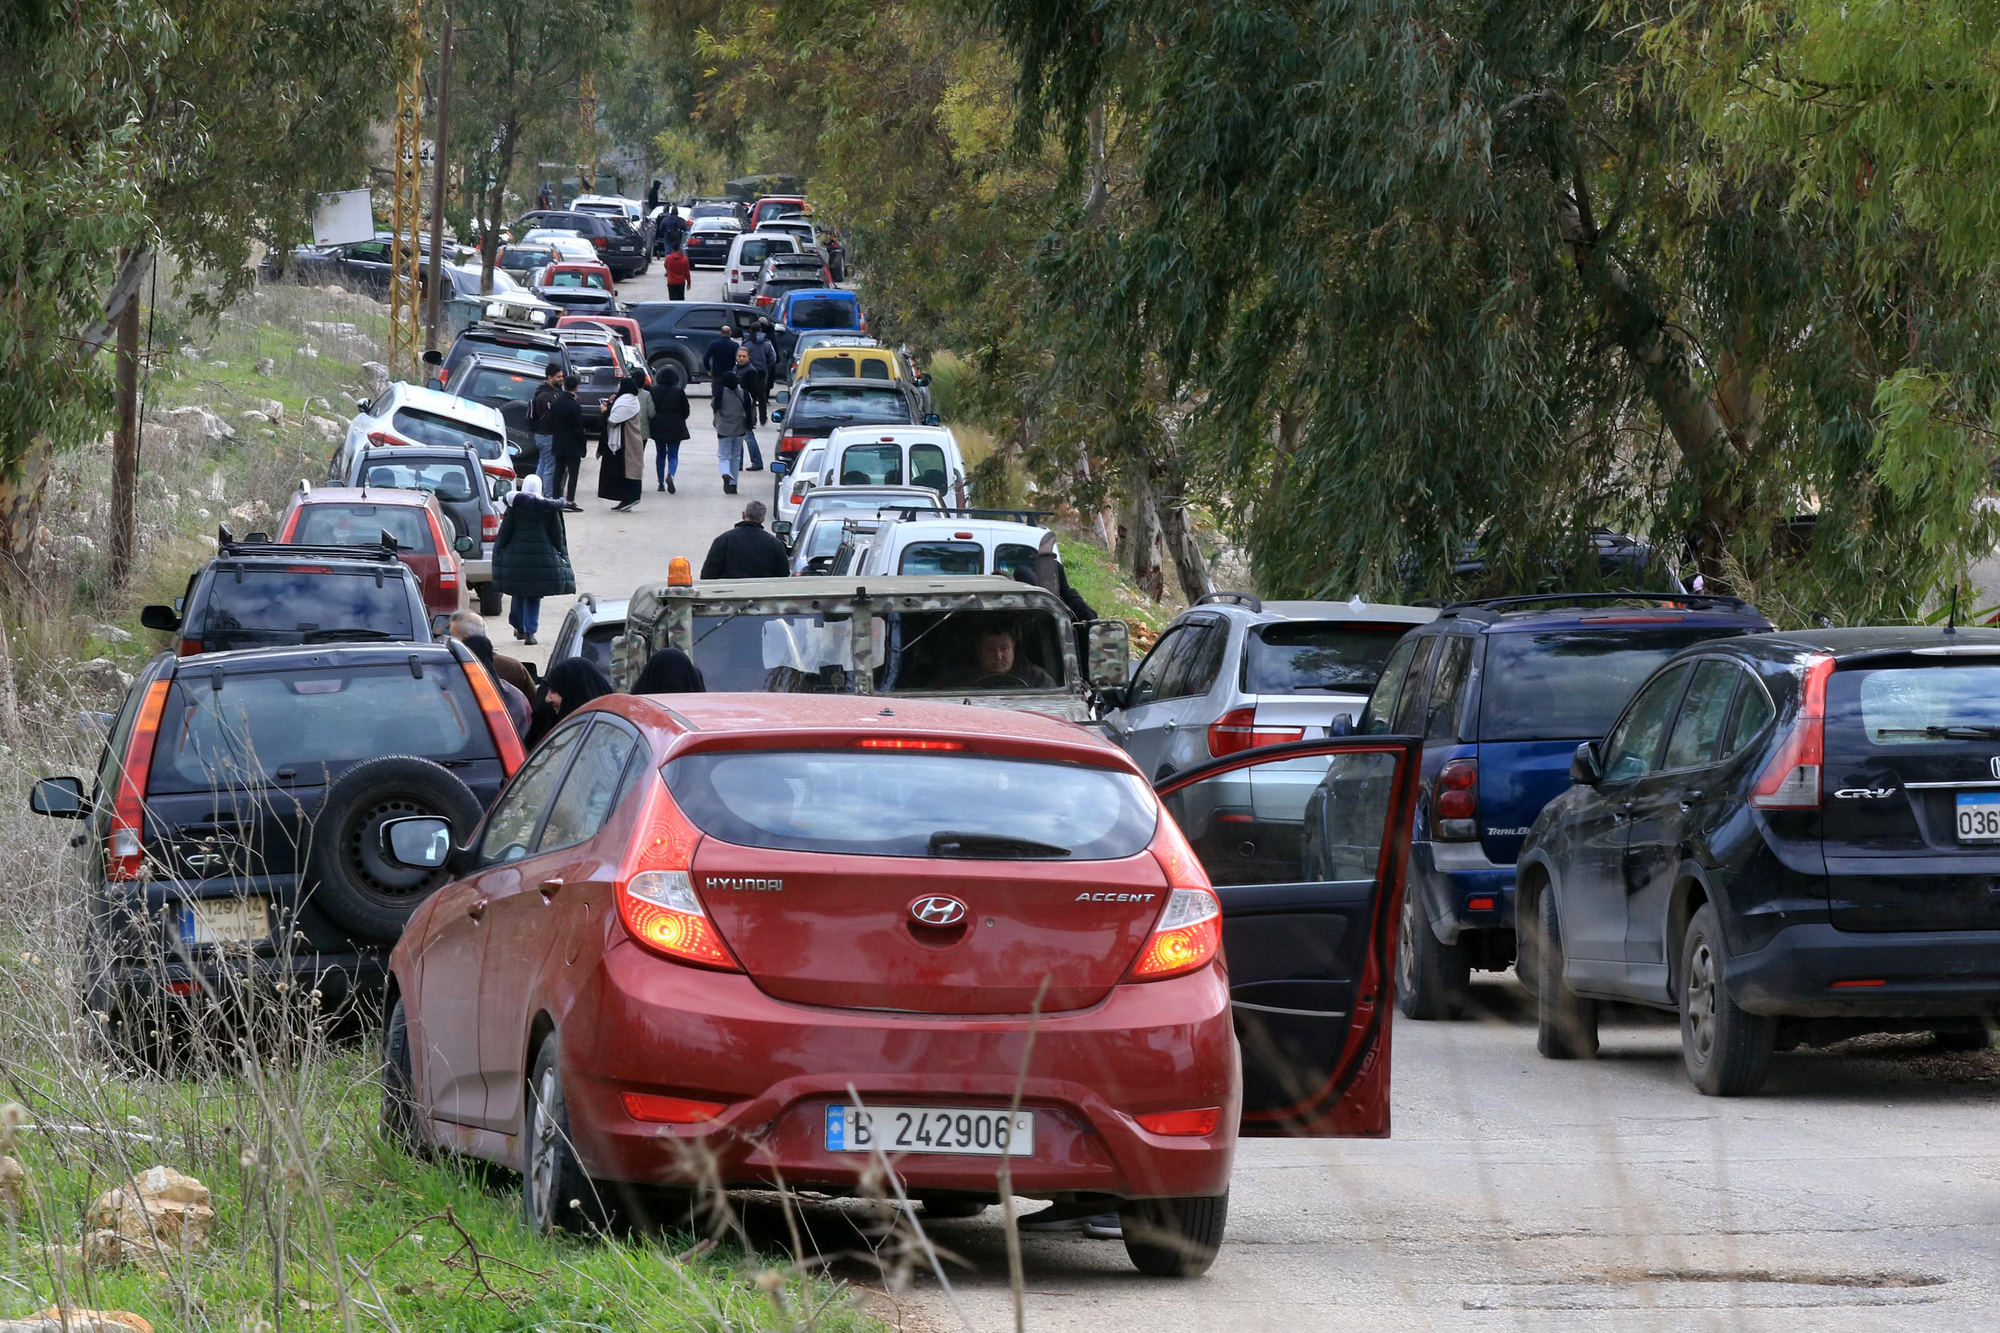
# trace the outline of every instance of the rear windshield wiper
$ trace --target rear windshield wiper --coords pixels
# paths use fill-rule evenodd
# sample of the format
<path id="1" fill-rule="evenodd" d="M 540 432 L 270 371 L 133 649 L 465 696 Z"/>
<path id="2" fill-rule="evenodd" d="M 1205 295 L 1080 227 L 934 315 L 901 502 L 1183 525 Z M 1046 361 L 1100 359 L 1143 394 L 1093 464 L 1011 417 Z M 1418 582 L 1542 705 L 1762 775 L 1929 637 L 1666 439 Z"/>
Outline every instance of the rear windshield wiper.
<path id="1" fill-rule="evenodd" d="M 1878 737 L 1899 736 L 1925 736 L 1941 738 L 2000 739 L 2000 725 L 1955 724 L 1947 726 L 1932 725 L 1921 728 L 1878 728 L 1875 733 Z"/>
<path id="2" fill-rule="evenodd" d="M 301 643 L 311 643 L 350 640 L 401 640 L 404 636 L 374 629 L 360 628 L 331 628 L 308 631 L 301 638 Z"/>
<path id="3" fill-rule="evenodd" d="M 931 834 L 927 844 L 928 855 L 940 857 L 979 858 L 1005 858 L 1025 857 L 1054 858 L 1071 856 L 1071 849 L 1007 835 L 941 830 Z"/>

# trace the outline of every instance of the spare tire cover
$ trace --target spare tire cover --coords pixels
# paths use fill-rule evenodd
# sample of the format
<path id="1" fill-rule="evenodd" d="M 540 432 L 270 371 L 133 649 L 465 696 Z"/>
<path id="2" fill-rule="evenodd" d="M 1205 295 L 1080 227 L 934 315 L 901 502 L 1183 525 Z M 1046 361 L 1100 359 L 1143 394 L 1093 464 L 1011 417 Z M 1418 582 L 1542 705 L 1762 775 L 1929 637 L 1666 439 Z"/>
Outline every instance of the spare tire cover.
<path id="1" fill-rule="evenodd" d="M 458 776 L 433 761 L 412 756 L 384 756 L 358 762 L 331 784 L 312 828 L 307 879 L 308 899 L 333 923 L 347 930 L 356 943 L 395 943 L 415 909 L 452 876 L 447 868 L 412 869 L 392 863 L 383 852 L 381 826 L 391 820 L 422 815 L 447 819 L 455 846 L 465 844 L 482 818 L 482 805 Z"/>

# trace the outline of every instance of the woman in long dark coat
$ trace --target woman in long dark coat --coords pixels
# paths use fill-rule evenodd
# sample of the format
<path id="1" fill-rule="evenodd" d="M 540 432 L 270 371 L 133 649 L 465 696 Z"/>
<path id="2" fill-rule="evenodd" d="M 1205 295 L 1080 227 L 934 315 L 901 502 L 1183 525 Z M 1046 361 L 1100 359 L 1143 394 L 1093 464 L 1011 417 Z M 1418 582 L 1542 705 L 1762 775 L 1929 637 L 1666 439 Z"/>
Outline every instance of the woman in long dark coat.
<path id="1" fill-rule="evenodd" d="M 654 407 L 650 430 L 656 447 L 656 471 L 659 491 L 676 492 L 674 477 L 677 470 L 680 443 L 690 438 L 689 426 L 690 406 L 685 390 L 676 377 L 660 375 L 650 391 Z"/>
<path id="2" fill-rule="evenodd" d="M 495 541 L 492 560 L 495 590 L 511 596 L 509 620 L 519 641 L 534 645 L 539 621 L 539 602 L 544 597 L 574 594 L 576 587 L 567 547 L 563 501 L 542 496 L 540 478 L 532 474 L 523 479 L 519 490 L 511 495 Z"/>
<path id="3" fill-rule="evenodd" d="M 639 395 L 642 391 L 636 378 L 628 376 L 621 384 L 620 391 L 609 406 L 605 444 L 602 448 L 598 494 L 600 498 L 615 501 L 617 510 L 627 511 L 637 504 L 643 493 L 643 452 L 645 439 Z"/>
<path id="4" fill-rule="evenodd" d="M 588 702 L 614 692 L 611 683 L 602 670 L 587 658 L 573 656 L 553 665 L 543 678 L 536 692 L 531 723 L 524 744 L 530 750 L 560 722 Z"/>

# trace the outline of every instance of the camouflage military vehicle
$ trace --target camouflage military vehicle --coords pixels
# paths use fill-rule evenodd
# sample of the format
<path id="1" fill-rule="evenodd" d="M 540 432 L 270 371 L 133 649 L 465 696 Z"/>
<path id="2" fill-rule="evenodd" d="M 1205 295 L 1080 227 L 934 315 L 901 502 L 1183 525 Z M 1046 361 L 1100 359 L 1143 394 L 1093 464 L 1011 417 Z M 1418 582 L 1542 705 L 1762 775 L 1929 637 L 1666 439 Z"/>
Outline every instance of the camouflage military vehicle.
<path id="1" fill-rule="evenodd" d="M 621 689 L 630 688 L 650 654 L 670 645 L 688 652 L 712 691 L 850 693 L 960 700 L 969 705 L 1033 711 L 1078 722 L 1088 721 L 1091 690 L 1125 682 L 1129 663 L 1128 628 L 1121 620 L 1097 620 L 1075 627 L 1062 600 L 1042 587 L 997 577 L 817 577 L 643 585 L 630 596 L 624 633 L 613 643 L 611 679 Z"/>

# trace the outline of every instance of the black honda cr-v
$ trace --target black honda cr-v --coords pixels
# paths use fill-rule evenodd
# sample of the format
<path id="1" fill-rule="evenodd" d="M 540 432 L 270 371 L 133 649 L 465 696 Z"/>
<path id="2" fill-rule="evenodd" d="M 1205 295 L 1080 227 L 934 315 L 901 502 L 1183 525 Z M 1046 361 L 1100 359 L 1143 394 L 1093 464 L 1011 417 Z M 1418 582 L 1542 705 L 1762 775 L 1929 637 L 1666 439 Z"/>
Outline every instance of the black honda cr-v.
<path id="1" fill-rule="evenodd" d="M 382 824 L 418 814 L 445 817 L 460 837 L 468 837 L 522 758 L 521 747 L 490 677 L 462 644 L 454 642 L 276 648 L 182 657 L 162 653 L 137 678 L 113 724 L 93 784 L 62 776 L 35 783 L 30 804 L 37 813 L 84 821 L 75 844 L 86 849 L 88 1006 L 120 1044 L 148 1048 L 174 1010 L 221 999 L 230 1010 L 243 990 L 313 995 L 329 1010 L 356 992 L 380 991 L 385 953 L 440 876 L 407 870 L 384 856 Z"/>
<path id="2" fill-rule="evenodd" d="M 1570 787 L 1537 818 L 1518 861 L 1518 920 L 1539 927 L 1540 1050 L 1555 1059 L 1595 1053 L 1598 1000 L 1631 1002 L 1680 1011 L 1685 1068 L 1699 1089 L 1713 1095 L 1753 1094 L 1766 1080 L 1774 1051 L 1877 1031 L 1930 1031 L 1947 1047 L 1983 1047 L 2000 1004 L 2000 631 L 1898 627 L 1760 634 L 1712 641 L 1677 655 L 1648 678 L 1603 741 L 1578 747 Z"/>

